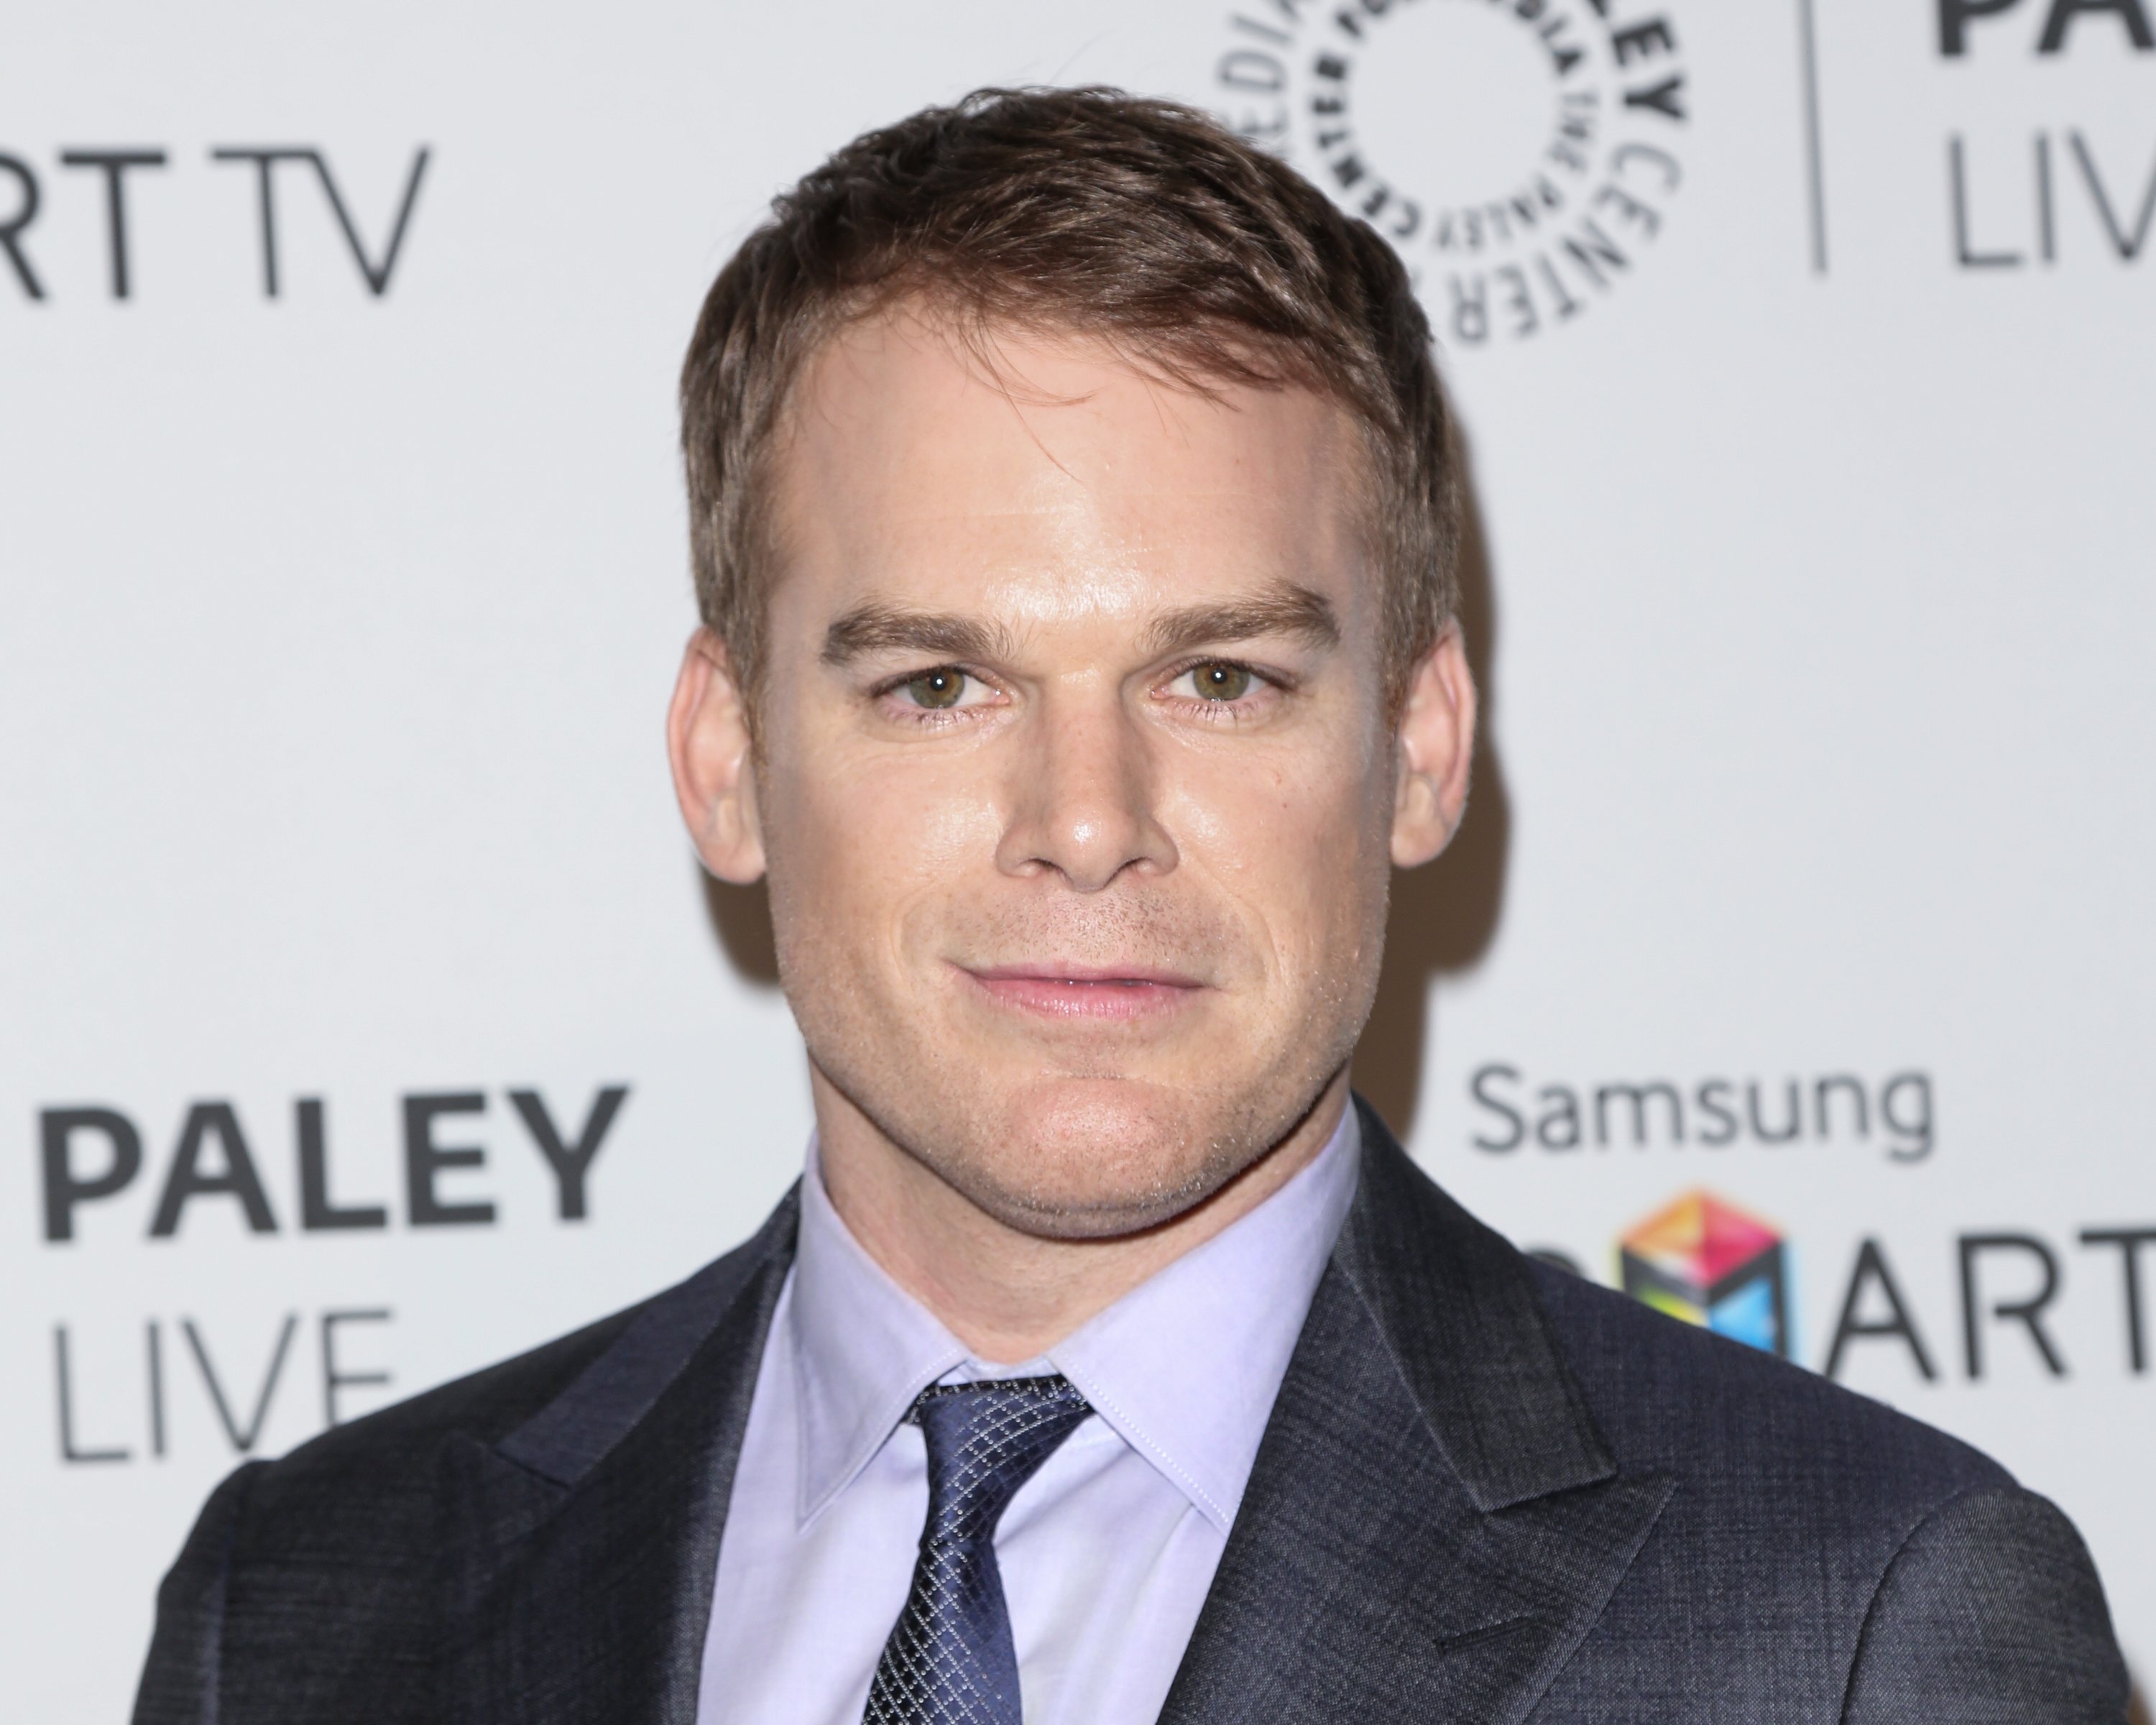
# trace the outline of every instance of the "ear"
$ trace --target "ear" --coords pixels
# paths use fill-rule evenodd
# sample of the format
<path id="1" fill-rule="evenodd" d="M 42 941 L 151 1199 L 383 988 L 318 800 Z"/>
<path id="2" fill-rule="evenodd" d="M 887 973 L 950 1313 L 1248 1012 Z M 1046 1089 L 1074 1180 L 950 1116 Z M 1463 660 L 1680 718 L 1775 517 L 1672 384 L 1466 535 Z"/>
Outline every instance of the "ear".
<path id="1" fill-rule="evenodd" d="M 1447 623 L 1435 643 L 1412 670 L 1399 728 L 1397 780 L 1391 837 L 1391 860 L 1400 868 L 1419 866 L 1443 852 L 1466 809 L 1478 701 L 1460 626 Z"/>
<path id="2" fill-rule="evenodd" d="M 668 714 L 667 737 L 674 783 L 683 818 L 702 862 L 713 876 L 744 886 L 761 878 L 767 865 L 759 824 L 748 711 L 724 645 L 710 630 L 699 629 L 688 643 Z"/>

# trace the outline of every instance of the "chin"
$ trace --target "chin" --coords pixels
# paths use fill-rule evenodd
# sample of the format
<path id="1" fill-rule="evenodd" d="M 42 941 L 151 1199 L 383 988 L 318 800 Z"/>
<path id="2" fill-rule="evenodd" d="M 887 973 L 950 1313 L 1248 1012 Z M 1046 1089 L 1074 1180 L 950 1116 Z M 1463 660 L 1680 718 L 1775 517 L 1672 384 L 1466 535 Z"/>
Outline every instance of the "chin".
<path id="1" fill-rule="evenodd" d="M 978 1206 L 1011 1227 L 1045 1238 L 1105 1238 L 1143 1231 L 1188 1210 L 1227 1184 L 1293 1127 L 1293 1117 L 1273 1128 L 1213 1091 L 1128 1077 L 1031 1080 L 983 1101 L 975 1117 L 988 1129 L 952 1139 L 923 1159 Z"/>

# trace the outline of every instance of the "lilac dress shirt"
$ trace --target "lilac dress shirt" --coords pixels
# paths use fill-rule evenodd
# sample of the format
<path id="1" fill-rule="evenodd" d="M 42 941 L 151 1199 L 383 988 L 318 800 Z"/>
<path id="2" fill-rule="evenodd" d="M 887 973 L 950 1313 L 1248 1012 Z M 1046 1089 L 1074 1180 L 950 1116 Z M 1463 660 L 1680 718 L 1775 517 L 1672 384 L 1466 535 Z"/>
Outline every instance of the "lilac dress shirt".
<path id="1" fill-rule="evenodd" d="M 919 1429 L 901 1420 L 928 1384 L 1060 1371 L 1095 1410 L 1019 1492 L 1001 1521 L 995 1545 L 1016 1645 L 1027 1725 L 1132 1725 L 1158 1716 L 1217 1567 L 1291 1354 L 1355 1189 L 1360 1138 L 1353 1107 L 1319 1156 L 1256 1209 L 1150 1279 L 1038 1359 L 1013 1368 L 983 1363 L 872 1260 L 837 1215 L 822 1187 L 813 1143 L 802 1188 L 798 1253 L 771 1324 L 731 1496 L 704 1654 L 697 1725 L 860 1725 L 875 1668 L 907 1594 L 928 1499 L 925 1450 Z"/>

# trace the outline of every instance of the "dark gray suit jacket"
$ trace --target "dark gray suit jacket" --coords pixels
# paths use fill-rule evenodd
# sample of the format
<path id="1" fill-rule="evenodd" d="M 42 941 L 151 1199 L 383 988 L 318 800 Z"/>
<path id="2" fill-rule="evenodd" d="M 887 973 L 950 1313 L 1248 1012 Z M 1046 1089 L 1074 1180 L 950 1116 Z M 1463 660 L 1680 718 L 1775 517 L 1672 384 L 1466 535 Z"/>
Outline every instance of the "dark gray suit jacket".
<path id="1" fill-rule="evenodd" d="M 2096 1573 L 2071 1523 L 1981 1454 L 1815 1377 L 1523 1258 L 1419 1173 L 1367 1106 L 1362 1183 L 1283 1384 L 1236 1523 L 1163 1717 L 1178 1725 L 1469 1722 L 2121 1722 L 2127 1687 Z M 246 1465 L 214 1493 L 165 1585 L 136 1715 L 140 1725 L 386 1725 L 425 1721 L 693 1725 L 716 1553 L 762 1342 L 793 1248 L 791 1198 L 749 1243 L 655 1299 L 534 1353 L 321 1437 L 279 1462 Z"/>

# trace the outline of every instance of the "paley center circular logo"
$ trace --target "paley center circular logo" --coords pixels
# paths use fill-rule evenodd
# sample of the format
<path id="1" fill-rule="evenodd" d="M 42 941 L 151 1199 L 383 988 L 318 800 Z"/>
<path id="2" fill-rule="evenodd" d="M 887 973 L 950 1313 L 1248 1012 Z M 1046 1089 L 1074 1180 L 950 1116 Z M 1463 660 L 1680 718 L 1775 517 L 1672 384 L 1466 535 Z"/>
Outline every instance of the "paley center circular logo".
<path id="1" fill-rule="evenodd" d="M 1688 117 L 1689 85 L 1676 18 L 1631 0 L 1339 0 L 1322 10 L 1306 0 L 1245 0 L 1229 21 L 1229 42 L 1215 67 L 1216 98 L 1234 129 L 1289 159 L 1390 240 L 1405 261 L 1441 337 L 1457 347 L 1477 347 L 1532 339 L 1570 323 L 1639 273 L 1684 179 L 1680 149 Z"/>

